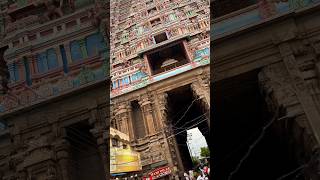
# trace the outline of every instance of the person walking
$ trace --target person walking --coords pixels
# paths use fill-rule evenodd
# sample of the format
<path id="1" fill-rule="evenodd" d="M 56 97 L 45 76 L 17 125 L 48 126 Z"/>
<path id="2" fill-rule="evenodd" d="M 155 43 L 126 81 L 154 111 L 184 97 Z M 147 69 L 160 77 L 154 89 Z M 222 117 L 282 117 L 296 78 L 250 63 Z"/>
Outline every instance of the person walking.
<path id="1" fill-rule="evenodd" d="M 198 178 L 197 176 L 197 180 L 205 180 L 205 179 L 202 173 L 199 173 Z"/>
<path id="2" fill-rule="evenodd" d="M 190 180 L 189 175 L 185 172 L 184 174 L 185 180 Z"/>

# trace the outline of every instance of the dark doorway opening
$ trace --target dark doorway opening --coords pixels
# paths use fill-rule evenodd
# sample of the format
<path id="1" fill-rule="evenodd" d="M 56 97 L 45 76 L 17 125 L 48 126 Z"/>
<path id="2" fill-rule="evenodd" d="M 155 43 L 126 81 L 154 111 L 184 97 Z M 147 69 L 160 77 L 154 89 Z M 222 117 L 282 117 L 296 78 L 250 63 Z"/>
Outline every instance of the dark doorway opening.
<path id="1" fill-rule="evenodd" d="M 186 51 L 184 47 L 183 43 L 180 43 L 165 47 L 148 54 L 147 56 L 152 75 L 153 75 L 167 71 L 175 68 L 188 63 L 189 61 L 187 58 Z"/>
<path id="2" fill-rule="evenodd" d="M 185 171 L 191 170 L 196 168 L 196 165 L 192 163 L 192 159 L 188 149 L 187 138 L 187 130 L 197 127 L 200 131 L 208 143 L 209 135 L 208 116 L 208 112 L 203 112 L 204 107 L 201 106 L 200 100 L 194 97 L 191 89 L 190 84 L 186 86 L 180 87 L 169 92 L 168 93 L 168 117 L 171 123 L 172 133 L 176 142 L 176 150 L 179 154 L 179 168 Z"/>
<path id="3" fill-rule="evenodd" d="M 264 126 L 273 118 L 275 112 L 269 112 L 266 102 L 260 91 L 258 81 L 258 71 L 254 71 L 214 83 L 213 96 L 214 100 L 212 104 L 213 110 L 213 142 L 212 147 L 215 153 L 212 157 L 213 165 L 212 169 L 214 169 L 213 178 L 223 180 L 227 180 L 230 175 L 236 168 L 240 161 L 246 154 L 249 148 L 260 135 Z M 294 153 L 290 148 L 289 139 L 280 135 L 277 126 L 280 121 L 275 121 L 265 132 L 264 136 L 254 148 L 235 174 L 232 176 L 231 180 L 253 179 L 266 180 L 274 180 L 298 167 L 298 163 L 293 159 Z"/>
<path id="4" fill-rule="evenodd" d="M 155 40 L 157 44 L 162 42 L 166 40 L 168 40 L 168 38 L 165 32 L 154 36 Z"/>
<path id="5" fill-rule="evenodd" d="M 70 126 L 66 128 L 67 135 L 67 139 L 69 140 L 71 147 L 71 167 L 72 171 L 71 171 L 73 179 L 82 180 L 94 179 L 99 180 L 105 180 L 104 167 L 98 148 L 96 141 L 92 134 L 90 132 L 91 127 L 87 121 L 83 121 L 76 124 Z"/>
<path id="6" fill-rule="evenodd" d="M 236 0 L 214 0 L 216 1 L 211 1 L 212 5 L 210 7 L 211 13 L 213 18 L 217 18 L 219 17 L 233 12 L 247 7 L 253 5 L 257 3 L 257 0 L 240 0 L 242 1 Z"/>
<path id="7" fill-rule="evenodd" d="M 131 102 L 132 111 L 133 123 L 134 134 L 136 139 L 144 138 L 146 135 L 146 129 L 143 118 L 141 107 L 138 102 L 137 100 Z"/>

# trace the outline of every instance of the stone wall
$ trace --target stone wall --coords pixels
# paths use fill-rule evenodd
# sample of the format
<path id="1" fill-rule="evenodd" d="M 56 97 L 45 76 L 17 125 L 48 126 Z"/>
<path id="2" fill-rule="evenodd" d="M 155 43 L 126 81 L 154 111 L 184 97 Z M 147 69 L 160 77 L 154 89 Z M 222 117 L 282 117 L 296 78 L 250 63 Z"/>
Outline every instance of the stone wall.
<path id="1" fill-rule="evenodd" d="M 233 34 L 218 38 L 212 41 L 214 55 L 212 56 L 214 60 L 212 65 L 215 69 L 212 79 L 213 83 L 254 70 L 260 70 L 259 76 L 260 86 L 271 111 L 277 106 L 281 106 L 285 108 L 286 114 L 278 123 L 285 121 L 290 124 L 289 129 L 280 129 L 284 132 L 291 132 L 287 134 L 293 139 L 294 148 L 296 147 L 297 155 L 296 157 L 299 162 L 308 164 L 309 176 L 313 178 L 318 177 L 317 172 L 317 163 L 319 148 L 320 123 L 319 88 L 319 38 L 320 26 L 319 21 L 320 15 L 317 10 L 318 6 L 306 8 L 303 12 L 292 12 L 281 17 L 275 17 L 266 22 L 261 23 L 259 27 L 255 26 L 237 32 L 236 36 Z"/>
<path id="2" fill-rule="evenodd" d="M 71 176 L 70 142 L 66 138 L 66 127 L 82 121 L 88 121 L 92 128 L 90 131 L 95 139 L 101 159 L 104 165 L 103 169 L 105 173 L 109 172 L 107 164 L 109 160 L 107 156 L 108 149 L 107 136 L 107 120 L 108 116 L 107 105 L 107 95 L 105 89 L 105 84 L 101 83 L 92 87 L 80 92 L 74 92 L 74 94 L 52 100 L 49 104 L 45 103 L 22 111 L 4 118 L 8 125 L 8 132 L 1 136 L 1 150 L 5 151 L 1 160 L 1 169 L 4 179 L 16 178 L 21 179 L 26 179 L 32 177 L 39 179 L 71 180 L 75 178 Z M 97 166 L 97 164 L 87 164 L 87 166 Z"/>
<path id="3" fill-rule="evenodd" d="M 152 168 L 159 166 L 169 165 L 174 172 L 183 171 L 182 166 L 181 158 L 178 151 L 176 151 L 176 143 L 174 138 L 167 138 L 173 134 L 169 129 L 169 127 L 171 122 L 167 119 L 167 96 L 168 98 L 167 92 L 174 89 L 187 85 L 190 85 L 190 87 L 194 93 L 194 96 L 200 98 L 204 108 L 206 111 L 210 106 L 209 83 L 208 78 L 210 74 L 209 71 L 209 65 L 197 68 L 192 70 L 154 84 L 149 85 L 145 88 L 122 95 L 112 99 L 111 116 L 112 123 L 117 124 L 118 130 L 130 135 L 131 147 L 141 154 L 141 159 L 144 172 L 148 172 Z M 139 102 L 143 115 L 143 119 L 145 127 L 146 136 L 142 138 L 135 137 L 133 127 L 133 122 L 131 102 L 135 100 Z"/>

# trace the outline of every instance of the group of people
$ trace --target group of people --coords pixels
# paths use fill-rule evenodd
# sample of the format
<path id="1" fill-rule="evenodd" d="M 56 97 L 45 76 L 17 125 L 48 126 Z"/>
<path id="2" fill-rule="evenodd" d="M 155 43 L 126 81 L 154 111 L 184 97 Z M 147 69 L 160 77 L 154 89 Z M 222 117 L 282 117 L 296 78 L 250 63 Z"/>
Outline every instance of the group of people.
<path id="1" fill-rule="evenodd" d="M 208 166 L 204 166 L 202 169 L 200 166 L 198 170 L 194 172 L 191 169 L 187 174 L 185 171 L 184 175 L 184 179 L 187 180 L 209 180 L 210 178 L 210 168 Z"/>

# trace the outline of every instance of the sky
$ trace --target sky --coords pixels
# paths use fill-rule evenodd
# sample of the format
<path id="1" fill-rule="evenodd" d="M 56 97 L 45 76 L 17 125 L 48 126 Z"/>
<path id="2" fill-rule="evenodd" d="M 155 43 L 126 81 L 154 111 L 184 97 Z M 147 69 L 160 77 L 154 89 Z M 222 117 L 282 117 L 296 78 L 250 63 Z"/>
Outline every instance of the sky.
<path id="1" fill-rule="evenodd" d="M 187 130 L 188 135 L 191 134 L 191 137 L 189 141 L 188 140 L 189 146 L 190 148 L 193 155 L 193 156 L 197 156 L 200 157 L 200 148 L 202 147 L 206 147 L 208 146 L 204 137 L 197 127 L 189 130 Z"/>

